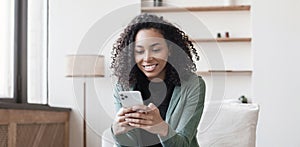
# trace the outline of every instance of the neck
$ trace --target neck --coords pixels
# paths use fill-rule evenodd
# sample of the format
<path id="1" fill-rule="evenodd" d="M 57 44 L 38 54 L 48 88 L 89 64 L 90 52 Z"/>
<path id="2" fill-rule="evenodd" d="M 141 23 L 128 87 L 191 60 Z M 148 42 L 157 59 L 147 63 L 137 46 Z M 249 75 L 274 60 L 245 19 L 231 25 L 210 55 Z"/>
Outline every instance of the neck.
<path id="1" fill-rule="evenodd" d="M 166 68 L 165 67 L 163 71 L 161 71 L 161 72 L 157 77 L 149 78 L 148 77 L 149 81 L 154 82 L 160 82 L 164 81 L 166 72 Z"/>
<path id="2" fill-rule="evenodd" d="M 159 78 L 152 78 L 148 80 L 151 80 L 149 81 L 156 83 L 163 82 L 163 79 Z"/>

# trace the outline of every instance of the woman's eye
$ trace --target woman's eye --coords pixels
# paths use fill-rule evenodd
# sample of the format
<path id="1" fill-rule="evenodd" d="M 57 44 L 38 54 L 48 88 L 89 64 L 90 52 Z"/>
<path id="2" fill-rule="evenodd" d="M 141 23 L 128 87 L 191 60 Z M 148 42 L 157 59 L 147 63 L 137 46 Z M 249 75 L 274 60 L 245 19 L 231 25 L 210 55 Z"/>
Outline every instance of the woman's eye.
<path id="1" fill-rule="evenodd" d="M 156 52 L 160 52 L 162 50 L 160 49 L 154 49 L 151 51 Z"/>
<path id="2" fill-rule="evenodd" d="M 135 50 L 135 53 L 139 54 L 143 54 L 145 52 L 142 50 Z"/>

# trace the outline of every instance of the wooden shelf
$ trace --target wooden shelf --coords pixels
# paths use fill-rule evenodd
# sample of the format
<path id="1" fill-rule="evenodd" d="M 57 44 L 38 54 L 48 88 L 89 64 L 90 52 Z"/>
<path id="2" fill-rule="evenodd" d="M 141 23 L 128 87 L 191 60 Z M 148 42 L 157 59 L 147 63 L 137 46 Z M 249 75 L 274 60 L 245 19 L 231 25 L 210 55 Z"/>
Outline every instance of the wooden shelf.
<path id="1" fill-rule="evenodd" d="M 195 39 L 191 41 L 193 42 L 251 42 L 252 39 L 250 38 L 213 38 L 211 39 Z"/>
<path id="2" fill-rule="evenodd" d="M 177 12 L 194 11 L 249 11 L 251 7 L 250 5 L 241 5 L 237 6 L 210 6 L 192 7 L 164 7 L 166 6 L 158 7 L 142 7 L 141 10 L 143 12 Z"/>
<path id="3" fill-rule="evenodd" d="M 196 73 L 197 75 L 208 76 L 215 74 L 228 74 L 226 75 L 231 74 L 229 75 L 234 74 L 244 74 L 251 75 L 252 73 L 252 71 L 250 70 L 211 70 L 207 71 L 197 71 Z"/>

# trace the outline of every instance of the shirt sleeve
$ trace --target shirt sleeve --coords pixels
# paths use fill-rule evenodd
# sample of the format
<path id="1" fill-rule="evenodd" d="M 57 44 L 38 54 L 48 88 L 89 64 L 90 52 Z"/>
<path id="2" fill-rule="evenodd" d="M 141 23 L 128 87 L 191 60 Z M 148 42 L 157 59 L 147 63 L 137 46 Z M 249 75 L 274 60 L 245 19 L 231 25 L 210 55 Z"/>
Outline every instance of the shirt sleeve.
<path id="1" fill-rule="evenodd" d="M 179 125 L 175 131 L 169 124 L 168 132 L 167 136 L 157 136 L 160 138 L 161 142 L 164 147 L 176 146 L 187 147 L 191 146 L 191 143 L 193 139 L 195 139 L 197 132 L 197 128 L 201 118 L 203 112 L 204 104 L 205 93 L 206 87 L 204 81 L 200 76 L 199 78 L 199 82 L 194 82 L 190 85 L 189 85 L 187 90 L 188 94 L 186 94 L 187 97 L 185 102 L 184 107 L 182 114 L 182 115 L 179 121 Z"/>

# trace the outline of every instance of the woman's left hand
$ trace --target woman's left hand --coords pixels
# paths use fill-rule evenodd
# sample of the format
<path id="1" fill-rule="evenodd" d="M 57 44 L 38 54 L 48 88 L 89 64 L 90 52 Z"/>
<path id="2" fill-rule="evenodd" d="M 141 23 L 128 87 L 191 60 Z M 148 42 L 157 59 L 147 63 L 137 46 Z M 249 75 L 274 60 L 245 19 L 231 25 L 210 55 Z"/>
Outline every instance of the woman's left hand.
<path id="1" fill-rule="evenodd" d="M 168 132 L 168 124 L 165 122 L 164 121 L 160 115 L 159 109 L 153 104 L 151 102 L 148 106 L 142 105 L 134 106 L 133 105 L 132 110 L 137 112 L 133 113 L 129 113 L 125 115 L 125 121 L 129 122 L 129 125 L 137 128 L 141 128 L 151 133 L 160 135 L 161 136 L 166 136 Z"/>

